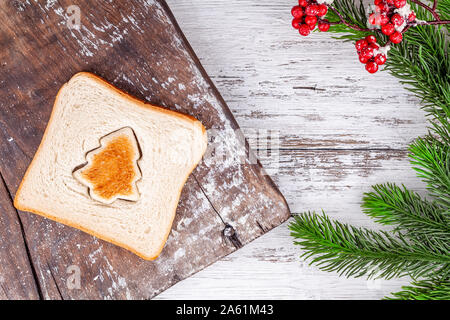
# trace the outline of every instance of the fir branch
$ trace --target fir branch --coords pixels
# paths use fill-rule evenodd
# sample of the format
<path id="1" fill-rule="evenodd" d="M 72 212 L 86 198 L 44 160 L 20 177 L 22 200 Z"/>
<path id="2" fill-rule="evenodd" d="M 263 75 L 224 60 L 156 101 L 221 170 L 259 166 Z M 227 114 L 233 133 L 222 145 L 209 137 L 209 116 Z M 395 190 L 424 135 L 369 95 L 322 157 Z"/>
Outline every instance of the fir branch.
<path id="1" fill-rule="evenodd" d="M 301 246 L 305 251 L 301 256 L 306 259 L 311 258 L 311 264 L 316 264 L 323 271 L 336 271 L 341 275 L 359 277 L 366 275 L 370 278 L 375 277 L 380 277 L 388 279 L 409 275 L 414 278 L 429 276 L 439 276 L 446 277 L 450 270 L 450 256 L 441 250 L 440 246 L 433 246 L 429 247 L 414 241 L 408 241 L 400 234 L 395 238 L 388 233 L 383 231 L 376 232 L 365 228 L 358 228 L 330 220 L 325 214 L 319 215 L 312 213 L 304 213 L 295 217 L 295 221 L 290 224 L 291 235 L 297 239 L 294 243 Z"/>
<path id="2" fill-rule="evenodd" d="M 329 32 L 341 35 L 334 38 L 346 41 L 356 41 L 374 32 L 371 30 L 366 30 L 367 26 L 367 17 L 366 10 L 362 1 L 358 5 L 352 0 L 340 0 L 334 2 L 332 8 L 328 12 L 326 17 L 330 22 L 331 26 L 330 27 Z M 359 28 L 349 28 L 348 25 L 341 23 L 342 19 L 349 22 Z M 340 12 L 340 17 L 335 13 Z"/>
<path id="3" fill-rule="evenodd" d="M 432 241 L 440 241 L 442 247 L 447 247 L 446 251 L 450 254 L 450 216 L 445 214 L 445 209 L 436 203 L 432 203 L 422 199 L 417 193 L 407 190 L 403 185 L 403 189 L 391 183 L 381 185 L 376 185 L 372 187 L 374 191 L 364 195 L 362 207 L 365 213 L 374 218 L 376 222 L 386 225 L 395 225 L 397 231 L 404 231 L 405 236 L 416 238 L 425 238 Z"/>
<path id="4" fill-rule="evenodd" d="M 393 293 L 393 297 L 387 297 L 386 300 L 450 300 L 450 279 L 445 279 L 443 280 L 425 280 L 414 282 L 413 281 L 412 286 L 406 286 L 402 287 L 403 290 L 399 292 Z"/>
<path id="5" fill-rule="evenodd" d="M 420 21 L 417 26 L 408 25 L 401 44 L 392 45 L 386 69 L 395 76 L 421 100 L 429 118 L 431 132 L 426 137 L 417 139 L 409 148 L 411 163 L 418 174 L 426 183 L 433 201 L 422 198 L 416 193 L 392 184 L 374 186 L 374 191 L 364 196 L 363 210 L 379 223 L 393 225 L 395 229 L 393 234 L 382 231 L 377 232 L 362 228 L 357 228 L 331 220 L 324 214 L 302 213 L 290 224 L 291 234 L 296 239 L 294 243 L 301 246 L 306 252 L 301 255 L 326 271 L 336 271 L 342 275 L 392 278 L 407 275 L 414 278 L 423 277 L 429 278 L 416 282 L 393 295 L 394 299 L 449 299 L 450 254 L 449 250 L 450 188 L 450 72 L 449 41 L 443 29 L 450 27 L 437 24 L 450 19 L 450 0 L 441 0 L 426 7 L 413 0 L 412 7 Z M 356 4 L 351 0 L 335 0 L 332 9 L 328 11 L 327 19 L 331 22 L 330 31 L 343 41 L 356 41 L 376 32 L 380 43 L 388 43 L 387 37 L 367 27 L 367 13 L 362 2 Z"/>
<path id="6" fill-rule="evenodd" d="M 411 161 L 413 168 L 418 174 L 427 184 L 427 188 L 435 198 L 437 202 L 446 208 L 448 213 L 450 206 L 450 145 L 441 142 L 432 136 L 428 136 L 424 138 L 418 138 L 409 148 Z"/>

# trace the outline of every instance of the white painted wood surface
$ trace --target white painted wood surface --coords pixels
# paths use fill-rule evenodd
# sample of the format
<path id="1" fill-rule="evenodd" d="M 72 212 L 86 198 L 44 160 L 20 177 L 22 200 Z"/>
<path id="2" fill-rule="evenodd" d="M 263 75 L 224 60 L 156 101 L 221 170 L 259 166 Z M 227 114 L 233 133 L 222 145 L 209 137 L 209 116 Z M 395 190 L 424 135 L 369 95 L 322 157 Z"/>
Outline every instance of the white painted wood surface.
<path id="1" fill-rule="evenodd" d="M 261 151 L 261 160 L 285 196 L 293 213 L 324 209 L 331 217 L 357 225 L 378 228 L 360 209 L 361 195 L 376 183 L 395 181 L 420 191 L 425 187 L 415 176 L 408 162 L 406 149 L 409 142 L 426 132 L 426 122 L 418 100 L 401 86 L 397 79 L 384 72 L 369 75 L 358 61 L 352 44 L 333 39 L 330 34 L 315 33 L 306 38 L 300 36 L 290 26 L 290 10 L 296 0 L 167 0 L 182 29 L 208 73 L 215 83 L 243 129 L 249 133 L 259 130 L 273 129 L 279 136 L 280 151 L 265 158 L 265 144 L 252 143 L 253 148 Z M 347 279 L 332 273 L 323 272 L 299 259 L 301 250 L 293 245 L 287 225 L 284 224 L 240 250 L 160 294 L 158 299 L 379 299 L 407 283 L 408 279 L 385 281 L 367 281 L 363 279 Z"/>

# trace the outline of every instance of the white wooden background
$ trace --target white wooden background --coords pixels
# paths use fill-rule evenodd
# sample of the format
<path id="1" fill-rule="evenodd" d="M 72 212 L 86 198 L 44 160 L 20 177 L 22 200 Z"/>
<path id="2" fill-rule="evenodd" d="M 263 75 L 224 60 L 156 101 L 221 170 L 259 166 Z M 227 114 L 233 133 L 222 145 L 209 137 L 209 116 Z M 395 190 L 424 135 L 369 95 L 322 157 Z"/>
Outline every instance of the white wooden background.
<path id="1" fill-rule="evenodd" d="M 324 209 L 331 217 L 360 226 L 377 227 L 360 209 L 362 193 L 370 190 L 370 185 L 390 181 L 403 182 L 409 187 L 423 192 L 424 186 L 415 176 L 406 157 L 406 146 L 416 137 L 426 132 L 426 122 L 418 100 L 403 88 L 395 78 L 384 72 L 373 75 L 367 73 L 357 59 L 353 44 L 333 39 L 330 34 L 316 33 L 304 38 L 291 28 L 290 10 L 297 0 L 167 0 L 181 27 L 208 73 L 217 86 L 242 128 L 248 131 L 271 129 L 279 133 L 281 146 L 279 155 L 261 159 L 264 165 L 271 170 L 273 178 L 285 196 L 293 213 Z M 299 259 L 301 250 L 293 245 L 287 225 L 284 224 L 245 247 L 159 295 L 159 299 L 378 299 L 400 288 L 408 279 L 385 281 L 367 281 L 363 279 L 347 279 L 332 273 L 323 272 Z"/>

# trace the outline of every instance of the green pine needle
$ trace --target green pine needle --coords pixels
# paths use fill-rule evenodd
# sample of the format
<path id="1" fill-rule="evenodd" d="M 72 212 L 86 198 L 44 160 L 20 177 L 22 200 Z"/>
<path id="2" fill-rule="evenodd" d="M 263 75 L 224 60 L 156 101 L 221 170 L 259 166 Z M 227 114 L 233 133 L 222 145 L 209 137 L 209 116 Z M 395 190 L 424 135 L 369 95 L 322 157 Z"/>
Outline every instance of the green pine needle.
<path id="1" fill-rule="evenodd" d="M 377 232 L 364 228 L 358 228 L 329 219 L 325 214 L 319 215 L 307 212 L 296 216 L 294 221 L 289 226 L 292 236 L 297 239 L 294 243 L 302 247 L 306 251 L 301 256 L 306 259 L 312 258 L 310 264 L 316 264 L 321 270 L 337 272 L 341 275 L 358 277 L 365 276 L 369 278 L 383 278 L 388 279 L 408 275 L 414 278 L 428 276 L 447 276 L 450 270 L 450 256 L 438 246 L 427 246 L 417 241 L 410 241 L 400 234 L 395 237 L 384 231 Z"/>
<path id="2" fill-rule="evenodd" d="M 417 193 L 407 190 L 404 186 L 402 188 L 390 183 L 382 185 L 377 185 L 373 186 L 373 192 L 367 193 L 365 195 L 362 206 L 365 213 L 374 218 L 376 222 L 386 225 L 394 225 L 397 231 L 403 231 L 407 237 L 427 237 L 436 241 L 442 241 L 442 245 L 447 248 L 447 250 L 450 254 L 450 216 L 446 214 L 445 208 L 434 202 L 430 202 L 423 199 Z"/>
<path id="3" fill-rule="evenodd" d="M 419 177 L 423 179 L 427 183 L 427 187 L 430 192 L 440 204 L 448 208 L 450 207 L 450 145 L 441 142 L 432 136 L 428 136 L 424 138 L 418 138 L 409 148 L 411 161 L 413 168 L 417 173 Z"/>
<path id="4" fill-rule="evenodd" d="M 429 117 L 430 133 L 425 137 L 416 139 L 409 147 L 409 155 L 413 168 L 426 184 L 430 195 L 426 199 L 417 193 L 391 183 L 374 186 L 372 192 L 365 194 L 362 207 L 365 213 L 374 218 L 376 222 L 395 227 L 392 232 L 369 230 L 365 228 L 358 228 L 329 219 L 325 214 L 319 215 L 309 212 L 298 215 L 290 225 L 291 234 L 295 239 L 294 243 L 302 247 L 304 252 L 301 256 L 325 271 L 334 271 L 346 276 L 356 276 L 379 277 L 388 279 L 408 275 L 414 279 L 421 278 L 386 299 L 450 299 L 450 94 L 450 74 L 449 39 L 443 28 L 450 29 L 446 26 L 421 26 L 408 29 L 401 44 L 393 45 L 388 55 L 388 62 L 384 69 L 396 77 L 422 101 L 423 107 Z M 367 12 L 362 1 L 358 4 L 351 0 L 335 0 L 333 5 L 347 21 L 362 28 L 367 26 Z M 329 29 L 339 39 L 346 41 L 356 41 L 372 33 L 350 29 L 344 25 L 334 25 Z M 442 19 L 450 20 L 450 0 L 439 0 L 437 9 Z M 410 5 L 420 20 L 433 20 L 431 13 L 414 4 Z M 339 21 L 338 16 L 330 10 L 327 17 L 331 22 Z M 388 39 L 383 35 L 377 34 L 379 42 L 384 43 Z"/>
<path id="5" fill-rule="evenodd" d="M 402 287 L 402 291 L 396 293 L 392 293 L 393 297 L 387 297 L 386 300 L 450 300 L 450 281 L 447 279 L 443 280 L 425 280 L 414 282 L 413 281 L 412 286 L 406 286 Z"/>

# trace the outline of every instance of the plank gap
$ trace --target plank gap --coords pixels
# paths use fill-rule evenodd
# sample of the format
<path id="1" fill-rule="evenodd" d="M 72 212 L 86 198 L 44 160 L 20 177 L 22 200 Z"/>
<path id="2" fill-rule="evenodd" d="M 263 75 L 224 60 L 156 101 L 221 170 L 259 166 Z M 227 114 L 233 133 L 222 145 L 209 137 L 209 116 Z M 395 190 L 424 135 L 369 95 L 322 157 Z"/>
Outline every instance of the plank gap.
<path id="1" fill-rule="evenodd" d="M 18 211 L 14 206 L 14 202 L 11 191 L 7 185 L 2 173 L 0 169 L 0 176 L 1 182 L 3 185 L 8 195 L 9 199 L 16 213 L 17 218 L 20 226 L 21 231 L 25 249 L 29 265 L 32 272 L 32 274 L 40 300 L 43 300 L 43 295 L 39 280 L 37 276 L 37 274 L 31 255 L 28 244 L 22 221 Z"/>

